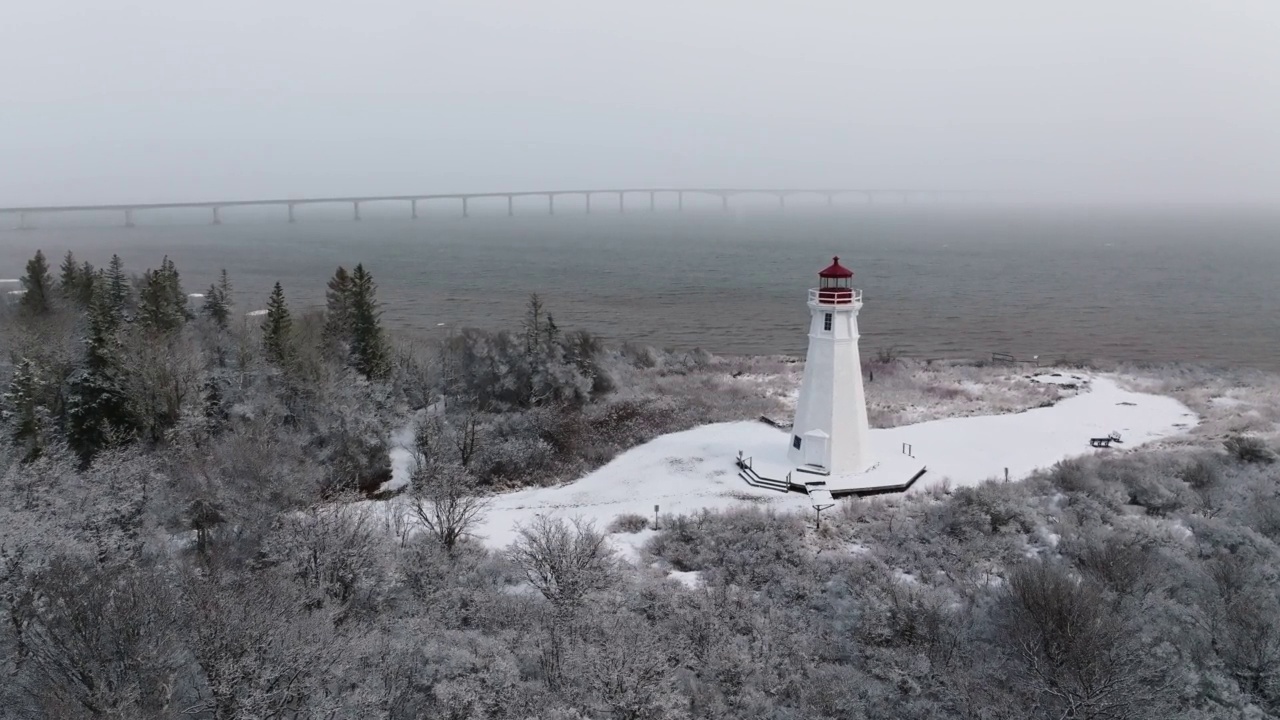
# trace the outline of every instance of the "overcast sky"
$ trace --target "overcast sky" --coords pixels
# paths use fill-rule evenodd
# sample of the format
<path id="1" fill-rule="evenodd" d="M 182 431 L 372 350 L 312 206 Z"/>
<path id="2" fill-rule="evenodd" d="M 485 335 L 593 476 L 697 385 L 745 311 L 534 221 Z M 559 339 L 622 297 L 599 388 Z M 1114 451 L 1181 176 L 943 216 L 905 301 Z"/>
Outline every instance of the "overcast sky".
<path id="1" fill-rule="evenodd" d="M 1076 198 L 1275 201 L 1280 198 L 1280 0 L 788 0 L 459 0 L 185 0 L 6 0 L 0 23 L 0 205 L 658 185 L 901 187 L 1027 191 Z"/>

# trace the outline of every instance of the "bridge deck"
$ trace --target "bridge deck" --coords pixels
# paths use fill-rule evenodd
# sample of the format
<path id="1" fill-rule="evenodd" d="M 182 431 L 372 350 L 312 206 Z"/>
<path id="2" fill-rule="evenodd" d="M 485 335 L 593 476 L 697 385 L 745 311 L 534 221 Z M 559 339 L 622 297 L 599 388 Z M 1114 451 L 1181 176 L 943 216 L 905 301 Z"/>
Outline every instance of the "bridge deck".
<path id="1" fill-rule="evenodd" d="M 794 195 L 817 195 L 831 197 L 843 195 L 886 196 L 933 196 L 959 194 L 949 191 L 877 188 L 702 188 L 655 187 L 651 188 L 618 188 L 539 190 L 459 193 L 434 193 L 402 195 L 329 196 L 323 197 L 210 200 L 179 202 L 95 204 L 73 205 L 37 205 L 0 207 L 0 213 L 44 213 L 198 208 L 207 209 L 243 206 L 278 206 L 318 204 L 348 204 L 393 201 L 407 202 L 439 200 L 465 200 L 481 198 L 552 197 L 564 195 L 625 194 L 698 194 L 725 197 L 743 195 L 767 195 L 781 198 Z"/>

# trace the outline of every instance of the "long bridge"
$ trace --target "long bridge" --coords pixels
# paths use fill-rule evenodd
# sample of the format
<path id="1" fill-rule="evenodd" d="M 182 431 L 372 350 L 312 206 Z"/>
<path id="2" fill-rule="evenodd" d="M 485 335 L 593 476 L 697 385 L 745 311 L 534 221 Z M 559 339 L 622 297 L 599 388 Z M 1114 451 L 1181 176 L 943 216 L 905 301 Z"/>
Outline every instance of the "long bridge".
<path id="1" fill-rule="evenodd" d="M 580 196 L 585 200 L 585 213 L 592 214 L 594 197 L 601 196 L 611 199 L 616 195 L 616 212 L 625 213 L 627 196 L 647 196 L 649 212 L 656 210 L 658 196 L 674 197 L 677 210 L 684 211 L 686 195 L 719 197 L 722 210 L 729 210 L 731 198 L 750 195 L 775 197 L 780 208 L 786 208 L 789 197 L 804 196 L 824 198 L 829 207 L 839 198 L 856 195 L 870 204 L 881 200 L 908 202 L 914 200 L 964 196 L 962 192 L 905 189 L 773 188 L 698 188 L 664 187 L 659 188 L 618 188 L 427 194 L 317 197 L 118 204 L 26 206 L 0 207 L 0 215 L 17 216 L 17 229 L 31 229 L 36 217 L 58 214 L 101 212 L 119 213 L 123 226 L 132 227 L 137 213 L 152 210 L 201 209 L 210 211 L 210 223 L 216 225 L 222 222 L 221 211 L 225 208 L 274 206 L 287 210 L 287 222 L 296 222 L 295 209 L 299 206 L 330 205 L 350 206 L 352 219 L 361 221 L 361 206 L 368 203 L 400 202 L 405 204 L 410 218 L 419 218 L 419 204 L 434 201 L 458 201 L 461 218 L 470 217 L 472 201 L 487 199 L 505 199 L 507 216 L 514 216 L 516 198 L 545 197 L 547 214 L 555 215 L 557 197 Z"/>

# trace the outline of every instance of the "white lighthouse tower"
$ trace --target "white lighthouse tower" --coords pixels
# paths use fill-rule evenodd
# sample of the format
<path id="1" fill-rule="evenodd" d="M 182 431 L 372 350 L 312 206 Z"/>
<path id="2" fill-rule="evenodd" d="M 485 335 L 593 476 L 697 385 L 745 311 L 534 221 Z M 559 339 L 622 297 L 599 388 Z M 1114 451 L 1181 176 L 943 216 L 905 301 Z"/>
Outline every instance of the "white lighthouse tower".
<path id="1" fill-rule="evenodd" d="M 858 345 L 859 335 L 857 317 L 862 304 L 862 293 L 852 287 L 853 272 L 841 265 L 837 256 L 831 265 L 819 272 L 819 287 L 808 290 L 808 305 L 811 315 L 806 363 L 787 458 L 801 470 L 836 475 L 856 474 L 868 470 L 873 464 L 868 421 Z"/>

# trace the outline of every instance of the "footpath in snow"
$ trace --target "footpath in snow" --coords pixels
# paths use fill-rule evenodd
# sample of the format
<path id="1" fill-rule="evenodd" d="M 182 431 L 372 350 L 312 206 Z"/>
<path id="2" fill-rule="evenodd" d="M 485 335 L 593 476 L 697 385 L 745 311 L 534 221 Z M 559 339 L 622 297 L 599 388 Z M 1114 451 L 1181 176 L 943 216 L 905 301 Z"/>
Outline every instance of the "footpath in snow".
<path id="1" fill-rule="evenodd" d="M 1074 456 L 1121 451 L 1181 432 L 1199 422 L 1197 416 L 1173 398 L 1124 390 L 1111 377 L 1095 376 L 1087 380 L 1080 393 L 1050 406 L 1015 414 L 953 418 L 872 431 L 873 448 L 882 456 L 900 453 L 903 443 L 909 443 L 917 460 L 929 470 L 908 492 L 919 492 L 946 479 L 955 487 L 1003 477 L 1006 467 L 1012 480 L 1023 479 L 1035 470 Z M 516 526 L 542 514 L 590 519 L 603 531 L 618 514 L 637 514 L 652 518 L 656 504 L 661 514 L 687 514 L 703 508 L 720 509 L 747 503 L 780 508 L 809 509 L 808 497 L 800 493 L 783 493 L 748 486 L 738 475 L 734 462 L 737 454 L 786 449 L 788 433 L 758 422 L 734 422 L 708 425 L 663 436 L 629 451 L 577 481 L 559 487 L 530 489 L 495 496 L 476 534 L 491 547 L 506 547 L 516 536 Z M 1124 437 L 1119 450 L 1091 449 L 1089 438 L 1105 436 L 1114 430 Z M 1058 376 L 1043 376 L 1043 381 L 1054 382 Z"/>

